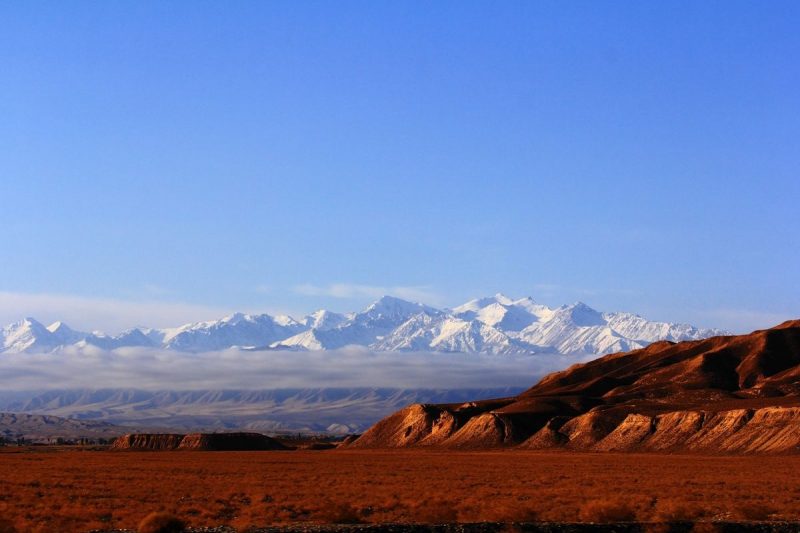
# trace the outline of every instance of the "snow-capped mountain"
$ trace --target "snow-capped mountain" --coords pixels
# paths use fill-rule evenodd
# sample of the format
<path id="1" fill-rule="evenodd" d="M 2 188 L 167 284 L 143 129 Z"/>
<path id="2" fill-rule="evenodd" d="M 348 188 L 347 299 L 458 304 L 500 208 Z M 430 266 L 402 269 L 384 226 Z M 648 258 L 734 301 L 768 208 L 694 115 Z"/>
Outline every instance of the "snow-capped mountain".
<path id="1" fill-rule="evenodd" d="M 177 350 L 194 352 L 220 350 L 236 346 L 264 346 L 293 335 L 304 329 L 304 325 L 287 316 L 281 316 L 273 317 L 267 314 L 255 315 L 248 315 L 240 313 L 235 313 L 217 321 L 194 323 L 166 331 L 162 340 L 164 347 Z"/>
<path id="2" fill-rule="evenodd" d="M 505 354 L 534 352 L 529 347 L 516 342 L 503 332 L 490 325 L 477 320 L 466 320 L 452 315 L 444 314 L 433 316 L 420 314 L 414 316 L 394 330 L 391 334 L 373 344 L 372 348 L 381 351 L 427 351 Z"/>
<path id="3" fill-rule="evenodd" d="M 118 335 L 114 336 L 106 335 L 100 332 L 92 333 L 76 343 L 79 345 L 88 345 L 95 346 L 102 349 L 109 350 L 125 347 L 155 347 L 160 346 L 160 343 L 149 337 L 140 329 L 134 328 L 125 331 Z"/>
<path id="4" fill-rule="evenodd" d="M 41 323 L 32 318 L 28 317 L 7 326 L 0 331 L 1 352 L 48 351 L 64 344 L 69 344 L 75 340 L 70 338 L 64 325 L 58 322 L 51 326 L 56 332 L 51 331 Z"/>
<path id="5" fill-rule="evenodd" d="M 52 335 L 53 341 L 60 345 L 70 344 L 78 342 L 84 338 L 86 334 L 84 333 L 73 330 L 63 322 L 57 321 L 46 328 Z"/>
<path id="6" fill-rule="evenodd" d="M 30 317 L 0 329 L 0 353 L 48 352 L 71 346 L 91 346 L 107 350 L 129 347 L 149 347 L 190 352 L 216 351 L 236 347 L 254 350 L 329 350 L 351 345 L 359 345 L 378 351 L 413 351 L 518 354 L 544 353 L 597 355 L 640 348 L 652 342 L 692 340 L 726 334 L 723 330 L 698 328 L 689 325 L 650 321 L 631 313 L 602 313 L 580 302 L 555 308 L 535 303 L 531 298 L 513 299 L 500 294 L 491 297 L 476 299 L 452 309 L 439 309 L 386 295 L 358 313 L 341 314 L 321 309 L 299 320 L 286 316 L 234 314 L 215 321 L 193 323 L 170 329 L 133 328 L 118 335 L 77 332 L 59 321 L 47 327 Z"/>
<path id="7" fill-rule="evenodd" d="M 347 315 L 337 313 L 322 309 L 321 309 L 305 317 L 302 321 L 303 325 L 310 329 L 322 330 L 333 329 L 345 323 L 348 319 Z"/>
<path id="8" fill-rule="evenodd" d="M 460 306 L 453 309 L 453 314 L 460 318 L 468 320 L 477 320 L 490 326 L 496 327 L 504 331 L 519 331 L 535 322 L 548 319 L 552 315 L 553 310 L 543 305 L 537 304 L 529 297 L 517 300 L 513 300 L 501 294 L 491 297 L 472 300 Z"/>
<path id="9" fill-rule="evenodd" d="M 345 317 L 336 327 L 313 327 L 292 337 L 272 344 L 272 348 L 283 347 L 305 348 L 309 350 L 334 349 L 349 345 L 357 345 L 370 346 L 379 341 L 412 317 L 419 316 L 434 316 L 443 315 L 443 311 L 418 303 L 414 303 L 390 296 L 384 296 L 361 312 Z"/>

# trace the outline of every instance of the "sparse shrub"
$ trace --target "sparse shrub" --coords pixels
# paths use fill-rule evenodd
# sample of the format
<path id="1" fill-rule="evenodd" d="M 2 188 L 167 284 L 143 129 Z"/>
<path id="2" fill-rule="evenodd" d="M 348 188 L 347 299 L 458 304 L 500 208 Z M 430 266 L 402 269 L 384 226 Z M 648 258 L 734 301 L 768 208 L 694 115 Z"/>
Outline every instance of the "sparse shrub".
<path id="1" fill-rule="evenodd" d="M 657 522 L 670 522 L 693 521 L 705 515 L 705 511 L 700 505 L 673 500 L 662 500 L 657 503 L 653 519 Z"/>
<path id="2" fill-rule="evenodd" d="M 628 522 L 635 521 L 636 517 L 636 513 L 629 503 L 619 500 L 593 500 L 582 506 L 579 512 L 579 518 L 582 522 L 605 523 Z"/>
<path id="3" fill-rule="evenodd" d="M 143 519 L 138 526 L 138 533 L 180 533 L 185 530 L 186 525 L 183 521 L 172 514 L 160 512 L 154 512 Z"/>

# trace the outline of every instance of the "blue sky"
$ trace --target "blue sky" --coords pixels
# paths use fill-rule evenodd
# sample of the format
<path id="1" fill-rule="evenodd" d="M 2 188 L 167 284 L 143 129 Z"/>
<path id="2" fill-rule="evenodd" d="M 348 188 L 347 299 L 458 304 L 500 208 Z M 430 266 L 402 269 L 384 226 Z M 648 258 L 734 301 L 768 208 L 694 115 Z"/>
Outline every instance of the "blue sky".
<path id="1" fill-rule="evenodd" d="M 64 317 L 78 326 L 171 325 L 236 309 L 300 314 L 318 307 L 356 310 L 384 291 L 445 306 L 498 291 L 555 305 L 580 300 L 602 310 L 628 310 L 654 318 L 743 331 L 800 315 L 800 181 L 800 35 L 798 2 L 458 2 L 385 2 L 25 2 L 0 5 L 0 222 L 4 243 L 0 261 L 0 320 L 34 313 L 46 320 Z"/>

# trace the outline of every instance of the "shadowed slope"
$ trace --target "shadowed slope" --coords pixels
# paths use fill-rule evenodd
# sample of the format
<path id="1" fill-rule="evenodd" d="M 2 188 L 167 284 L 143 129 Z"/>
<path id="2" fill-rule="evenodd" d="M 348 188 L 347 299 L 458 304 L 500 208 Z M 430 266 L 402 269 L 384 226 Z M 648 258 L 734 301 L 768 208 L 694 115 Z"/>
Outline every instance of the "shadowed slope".
<path id="1" fill-rule="evenodd" d="M 114 441 L 112 448 L 117 449 L 150 450 L 177 450 L 234 451 L 284 450 L 289 449 L 273 438 L 257 433 L 194 433 L 186 435 L 178 434 L 143 434 L 130 434 L 119 437 Z"/>
<path id="2" fill-rule="evenodd" d="M 377 423 L 350 447 L 395 447 L 432 445 L 462 448 L 483 448 L 518 445 L 530 448 L 564 447 L 581 450 L 606 450 L 758 452 L 791 452 L 800 448 L 800 319 L 746 335 L 717 337 L 683 343 L 659 342 L 637 351 L 614 354 L 546 376 L 538 384 L 514 398 L 454 405 L 413 405 Z"/>

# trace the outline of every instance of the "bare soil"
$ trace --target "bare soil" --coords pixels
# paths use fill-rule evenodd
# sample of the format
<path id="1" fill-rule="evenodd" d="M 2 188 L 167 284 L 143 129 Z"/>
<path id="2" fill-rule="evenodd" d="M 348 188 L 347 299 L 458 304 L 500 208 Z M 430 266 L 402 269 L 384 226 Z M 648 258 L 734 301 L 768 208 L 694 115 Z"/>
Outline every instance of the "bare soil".
<path id="1" fill-rule="evenodd" d="M 24 451 L 9 447 L 0 453 L 0 519 L 25 532 L 134 530 L 141 519 L 155 510 L 173 513 L 194 528 L 228 526 L 241 530 L 290 525 L 295 530 L 328 524 L 384 524 L 380 530 L 391 530 L 389 524 L 496 523 L 559 523 L 562 531 L 572 531 L 568 523 L 668 522 L 688 521 L 753 523 L 770 522 L 769 531 L 783 531 L 781 523 L 800 521 L 800 456 L 715 456 L 524 451 L 346 450 L 277 452 L 213 452 L 191 451 L 143 452 L 40 448 Z"/>

